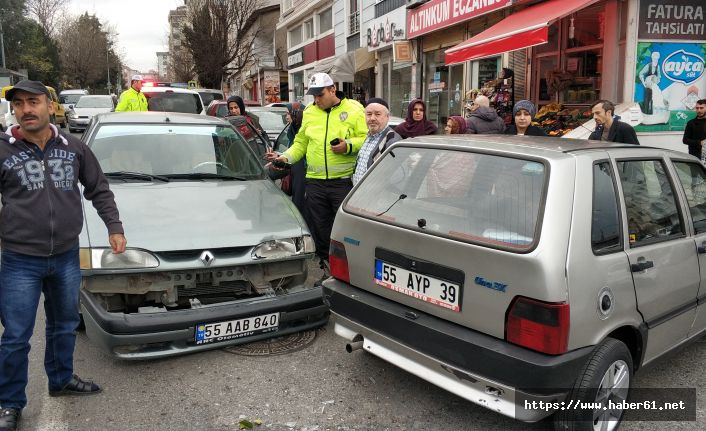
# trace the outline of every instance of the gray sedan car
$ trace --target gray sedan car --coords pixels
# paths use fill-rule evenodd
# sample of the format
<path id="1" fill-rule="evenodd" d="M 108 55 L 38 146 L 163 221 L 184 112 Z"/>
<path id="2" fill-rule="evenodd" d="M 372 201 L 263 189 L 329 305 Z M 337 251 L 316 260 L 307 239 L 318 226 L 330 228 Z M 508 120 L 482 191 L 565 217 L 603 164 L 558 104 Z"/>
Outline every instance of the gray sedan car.
<path id="1" fill-rule="evenodd" d="M 82 274 L 81 307 L 88 338 L 118 357 L 129 359 L 153 358 L 196 351 L 282 335 L 319 326 L 327 322 L 328 310 L 322 303 L 321 289 L 305 283 L 307 276 L 307 260 L 313 256 L 314 244 L 305 223 L 296 208 L 267 177 L 261 164 L 248 143 L 229 123 L 220 118 L 178 113 L 112 113 L 97 115 L 84 137 L 98 159 L 111 184 L 128 240 L 128 250 L 119 256 L 111 253 L 104 225 L 91 205 L 85 206 L 85 223 L 80 239 Z"/>
<path id="2" fill-rule="evenodd" d="M 401 141 L 388 148 L 346 198 L 337 215 L 331 236 L 330 265 L 332 278 L 324 282 L 324 301 L 331 306 L 336 333 L 348 340 L 347 351 L 363 349 L 478 405 L 523 421 L 534 422 L 555 413 L 556 429 L 614 430 L 623 418 L 635 371 L 705 333 L 706 327 L 706 170 L 698 160 L 684 153 L 640 146 L 548 138 L 455 135 L 440 137 L 430 136 Z M 660 401 L 679 403 L 678 395 L 664 390 Z M 643 391 L 639 401 L 654 402 Z"/>

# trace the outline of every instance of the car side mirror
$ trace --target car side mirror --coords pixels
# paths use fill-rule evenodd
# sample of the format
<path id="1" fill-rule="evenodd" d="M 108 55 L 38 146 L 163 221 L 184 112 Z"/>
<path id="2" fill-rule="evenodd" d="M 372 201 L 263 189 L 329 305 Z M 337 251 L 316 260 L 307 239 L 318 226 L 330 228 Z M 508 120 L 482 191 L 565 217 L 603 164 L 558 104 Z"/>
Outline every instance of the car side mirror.
<path id="1" fill-rule="evenodd" d="M 74 105 L 73 104 L 69 104 L 68 107 L 68 109 L 72 110 L 74 107 Z"/>

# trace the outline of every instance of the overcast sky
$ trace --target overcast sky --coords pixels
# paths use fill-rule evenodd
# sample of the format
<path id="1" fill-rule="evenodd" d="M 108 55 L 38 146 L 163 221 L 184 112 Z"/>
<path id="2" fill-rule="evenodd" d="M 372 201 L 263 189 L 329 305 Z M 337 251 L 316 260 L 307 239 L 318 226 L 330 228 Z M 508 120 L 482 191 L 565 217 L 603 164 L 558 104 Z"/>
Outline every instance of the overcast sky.
<path id="1" fill-rule="evenodd" d="M 70 6 L 70 13 L 75 16 L 85 12 L 96 15 L 102 23 L 107 23 L 113 26 L 118 34 L 118 52 L 122 54 L 125 64 L 130 67 L 144 73 L 151 69 L 157 69 L 156 51 L 167 51 L 168 13 L 180 5 L 184 4 L 183 0 L 72 0 Z"/>

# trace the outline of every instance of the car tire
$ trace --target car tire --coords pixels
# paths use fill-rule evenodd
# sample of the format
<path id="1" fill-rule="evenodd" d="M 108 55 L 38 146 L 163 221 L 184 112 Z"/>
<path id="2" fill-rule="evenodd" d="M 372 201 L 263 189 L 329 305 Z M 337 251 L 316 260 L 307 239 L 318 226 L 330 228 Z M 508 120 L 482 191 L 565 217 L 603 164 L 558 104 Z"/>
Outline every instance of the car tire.
<path id="1" fill-rule="evenodd" d="M 566 410 L 559 410 L 554 416 L 554 428 L 558 431 L 593 431 L 595 424 L 602 420 L 617 420 L 607 424 L 606 431 L 618 430 L 625 409 L 619 411 L 598 409 L 572 408 L 580 403 L 605 403 L 609 399 L 618 402 L 628 399 L 633 375 L 633 366 L 632 355 L 624 343 L 616 339 L 608 338 L 596 347 L 580 372 L 578 377 L 565 402 Z"/>
<path id="2" fill-rule="evenodd" d="M 62 123 L 60 123 L 60 127 L 65 129 L 66 127 L 67 129 L 68 124 L 67 119 L 66 121 L 66 117 Z"/>

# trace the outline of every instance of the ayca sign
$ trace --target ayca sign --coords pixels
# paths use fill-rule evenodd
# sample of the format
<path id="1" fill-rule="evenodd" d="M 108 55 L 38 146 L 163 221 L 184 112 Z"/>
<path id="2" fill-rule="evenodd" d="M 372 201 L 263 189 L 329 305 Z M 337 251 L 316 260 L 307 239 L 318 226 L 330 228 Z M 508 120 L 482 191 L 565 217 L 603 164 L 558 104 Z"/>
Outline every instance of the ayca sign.
<path id="1" fill-rule="evenodd" d="M 406 39 L 406 8 L 402 7 L 391 12 L 376 19 L 370 21 L 365 25 L 364 30 L 361 34 L 361 43 L 368 47 L 368 50 L 371 51 L 385 47 L 390 46 L 394 41 Z"/>
<path id="2" fill-rule="evenodd" d="M 672 53 L 664 60 L 663 65 L 664 75 L 669 79 L 676 82 L 681 82 L 685 84 L 689 84 L 697 80 L 703 75 L 704 69 L 704 59 L 694 53 L 685 51 L 681 49 Z"/>
<path id="3" fill-rule="evenodd" d="M 408 11 L 407 20 L 407 28 L 408 38 L 412 38 L 458 23 L 510 6 L 513 0 L 433 0 L 415 9 Z"/>
<path id="4" fill-rule="evenodd" d="M 706 24 L 704 19 L 706 11 L 706 2 L 702 0 L 640 0 L 638 38 L 646 40 L 670 40 L 701 41 L 706 40 Z"/>

